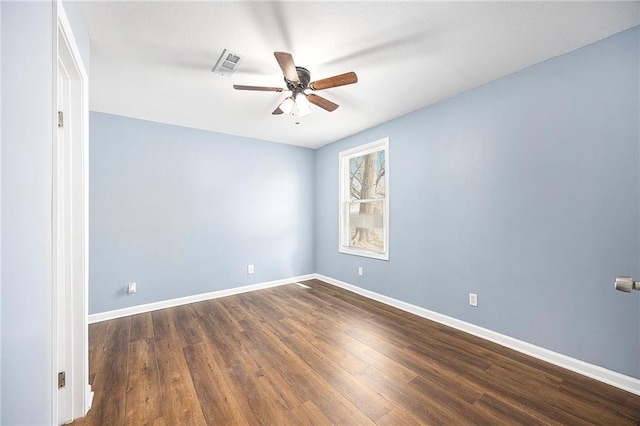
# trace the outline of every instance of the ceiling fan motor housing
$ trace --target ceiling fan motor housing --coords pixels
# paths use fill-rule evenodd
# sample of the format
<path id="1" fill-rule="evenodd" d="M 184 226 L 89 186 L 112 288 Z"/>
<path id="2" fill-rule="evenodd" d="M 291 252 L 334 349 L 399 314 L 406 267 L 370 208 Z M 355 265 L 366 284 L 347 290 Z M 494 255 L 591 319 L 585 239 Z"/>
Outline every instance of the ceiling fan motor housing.
<path id="1" fill-rule="evenodd" d="M 286 76 L 284 79 L 288 89 L 295 93 L 303 92 L 308 86 L 310 82 L 310 72 L 306 68 L 302 67 L 296 66 L 297 73 L 299 82 L 292 82 L 286 79 Z"/>

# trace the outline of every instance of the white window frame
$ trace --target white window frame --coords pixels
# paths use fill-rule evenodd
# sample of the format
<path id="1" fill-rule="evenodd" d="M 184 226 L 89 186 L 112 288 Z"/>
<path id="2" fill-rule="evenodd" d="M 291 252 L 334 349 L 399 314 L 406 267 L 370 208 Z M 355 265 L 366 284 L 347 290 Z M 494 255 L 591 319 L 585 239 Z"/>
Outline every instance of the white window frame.
<path id="1" fill-rule="evenodd" d="M 339 252 L 342 253 L 366 257 L 383 260 L 389 260 L 389 202 L 390 198 L 389 171 L 389 139 L 388 137 L 347 150 L 339 152 Z M 349 245 L 349 216 L 345 214 L 346 205 L 351 202 L 350 195 L 350 184 L 349 161 L 351 158 L 365 155 L 380 150 L 385 150 L 385 198 L 379 200 L 383 202 L 383 224 L 384 230 L 383 235 L 383 251 L 376 251 L 353 247 Z"/>

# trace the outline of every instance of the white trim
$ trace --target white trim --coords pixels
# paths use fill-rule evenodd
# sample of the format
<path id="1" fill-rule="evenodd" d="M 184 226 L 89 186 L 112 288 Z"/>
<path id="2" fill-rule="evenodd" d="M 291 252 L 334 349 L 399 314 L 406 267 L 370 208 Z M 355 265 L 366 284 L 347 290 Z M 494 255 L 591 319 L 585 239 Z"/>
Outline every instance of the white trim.
<path id="1" fill-rule="evenodd" d="M 65 153 L 66 157 L 65 171 L 55 170 L 54 182 L 62 175 L 68 180 L 67 187 L 62 191 L 57 187 L 53 188 L 52 200 L 57 206 L 65 204 L 68 238 L 63 253 L 53 253 L 53 261 L 60 255 L 67 268 L 64 283 L 54 276 L 52 300 L 52 348 L 53 354 L 52 425 L 60 422 L 59 414 L 66 418 L 61 421 L 71 420 L 84 416 L 91 406 L 93 394 L 89 385 L 88 350 L 88 142 L 89 135 L 88 128 L 88 76 L 67 15 L 61 0 L 57 0 L 53 2 L 54 11 L 53 104 L 53 138 L 58 146 L 57 112 L 58 108 L 58 63 L 60 62 L 68 74 L 66 78 L 68 102 L 65 121 L 72 124 L 64 130 L 69 137 Z M 59 343 L 66 346 L 67 393 L 69 399 L 63 414 L 58 411 L 60 392 L 57 388 L 58 352 Z M 58 323 L 59 297 L 64 297 L 66 310 L 69 320 L 63 328 L 69 339 L 61 343 L 62 336 L 58 335 Z M 59 155 L 57 147 L 52 155 Z M 52 223 L 54 231 L 58 224 Z M 59 251 L 59 246 L 51 249 Z M 61 289 L 64 284 L 67 290 Z"/>
<path id="2" fill-rule="evenodd" d="M 93 323 L 156 310 L 258 290 L 289 284 L 296 284 L 303 287 L 299 282 L 313 279 L 317 279 L 413 314 L 451 327 L 509 348 L 525 354 L 616 387 L 640 396 L 640 379 L 619 373 L 504 335 L 421 307 L 370 291 L 336 279 L 316 273 L 301 276 L 261 283 L 157 302 L 89 315 L 89 324 Z"/>
<path id="3" fill-rule="evenodd" d="M 283 279 L 254 284 L 245 286 L 232 288 L 167 300 L 140 305 L 99 313 L 89 315 L 89 324 L 90 324 L 136 314 L 145 313 L 158 310 L 182 305 L 244 293 L 289 284 L 293 284 L 302 281 L 313 279 L 315 278 L 315 273 L 306 275 Z"/>
<path id="4" fill-rule="evenodd" d="M 55 271 L 56 259 L 55 234 L 57 226 L 54 219 L 55 199 L 54 187 L 56 178 L 55 174 L 54 159 L 56 155 L 55 150 L 51 150 L 51 168 L 52 172 L 51 181 L 51 260 L 50 268 L 51 288 L 51 370 L 50 396 L 51 400 L 50 420 L 50 424 L 54 425 L 58 424 L 59 411 L 58 406 L 59 396 L 56 388 L 59 356 L 58 346 L 59 335 L 58 331 L 59 321 L 58 309 L 59 286 Z M 52 49 L 52 78 L 51 133 L 51 143 L 57 143 L 57 130 L 54 125 L 57 123 L 58 97 L 58 39 L 61 11 L 61 4 L 53 2 Z"/>
<path id="5" fill-rule="evenodd" d="M 375 152 L 379 151 L 381 147 L 386 147 L 388 143 L 388 136 L 375 141 L 360 145 L 354 147 L 340 152 L 340 158 L 349 158 L 357 156 L 361 156 L 369 154 Z"/>
<path id="6" fill-rule="evenodd" d="M 408 312 L 437 322 L 504 346 L 533 357 L 550 363 L 635 394 L 640 396 L 640 379 L 629 376 L 546 349 L 496 332 L 467 322 L 463 321 L 408 303 L 355 286 L 351 284 L 319 274 L 315 274 L 315 278 L 336 286 Z"/>

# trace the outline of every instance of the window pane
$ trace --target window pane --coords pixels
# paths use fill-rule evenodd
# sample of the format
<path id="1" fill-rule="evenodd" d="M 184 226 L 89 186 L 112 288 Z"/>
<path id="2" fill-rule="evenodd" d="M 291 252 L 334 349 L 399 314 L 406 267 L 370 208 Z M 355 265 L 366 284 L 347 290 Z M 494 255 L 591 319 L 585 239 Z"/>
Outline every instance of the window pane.
<path id="1" fill-rule="evenodd" d="M 339 224 L 339 252 L 344 253 L 384 260 L 389 260 L 389 237 L 388 168 L 389 156 L 388 158 L 389 142 L 387 137 L 379 140 L 340 152 L 339 159 L 340 199 L 341 209 Z"/>
<path id="2" fill-rule="evenodd" d="M 349 160 L 350 201 L 359 200 L 385 198 L 386 189 L 385 178 L 385 150 L 380 150 L 364 155 L 352 157 Z"/>
<path id="3" fill-rule="evenodd" d="M 374 201 L 370 202 L 348 203 L 349 242 L 349 246 L 374 251 L 383 252 L 385 248 L 384 245 L 384 208 L 383 201 Z"/>

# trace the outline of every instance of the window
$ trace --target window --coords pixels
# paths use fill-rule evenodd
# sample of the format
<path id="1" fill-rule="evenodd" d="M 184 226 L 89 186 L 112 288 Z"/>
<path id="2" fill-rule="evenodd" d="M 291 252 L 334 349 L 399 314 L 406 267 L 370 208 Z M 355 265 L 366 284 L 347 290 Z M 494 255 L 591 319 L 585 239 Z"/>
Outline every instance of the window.
<path id="1" fill-rule="evenodd" d="M 340 152 L 339 157 L 340 179 L 340 252 L 379 259 L 388 260 L 389 210 L 389 202 L 388 183 L 389 171 L 388 138 L 380 140 L 345 151 Z"/>

